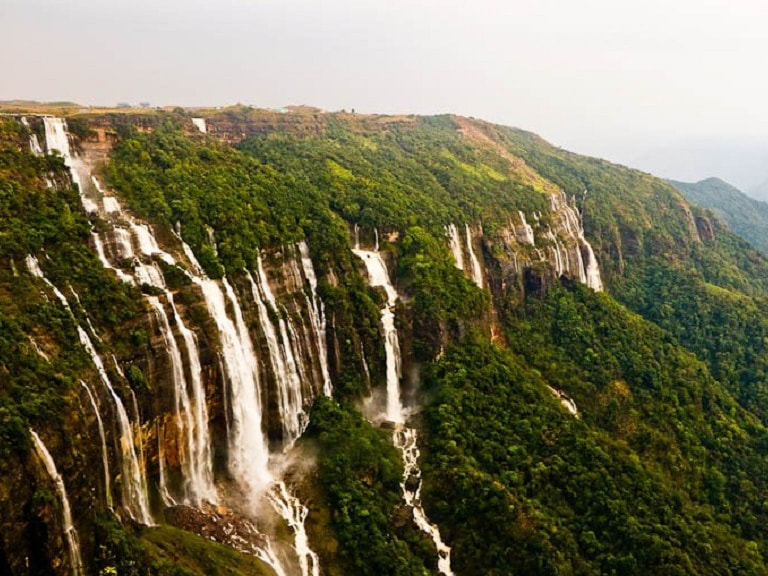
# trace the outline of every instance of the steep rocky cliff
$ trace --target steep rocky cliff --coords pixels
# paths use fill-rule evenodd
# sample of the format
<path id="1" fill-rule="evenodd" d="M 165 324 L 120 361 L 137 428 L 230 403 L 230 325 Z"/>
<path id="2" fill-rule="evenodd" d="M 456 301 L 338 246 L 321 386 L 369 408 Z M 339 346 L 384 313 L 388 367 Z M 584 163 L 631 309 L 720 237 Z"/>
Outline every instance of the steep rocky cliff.
<path id="1" fill-rule="evenodd" d="M 594 455 L 591 441 L 607 442 L 618 421 L 623 445 L 617 452 L 650 482 L 696 485 L 745 474 L 758 486 L 759 451 L 750 452 L 744 469 L 680 467 L 656 453 L 665 442 L 684 460 L 697 462 L 703 445 L 662 425 L 648 454 L 640 439 L 666 393 L 648 393 L 646 388 L 688 390 L 688 374 L 696 374 L 705 390 L 684 392 L 676 401 L 697 419 L 678 421 L 699 431 L 722 425 L 721 414 L 751 442 L 762 435 L 762 421 L 733 387 L 726 393 L 707 371 L 724 367 L 690 361 L 679 345 L 614 302 L 612 296 L 659 324 L 685 313 L 674 299 L 661 311 L 641 298 L 659 287 L 650 277 L 665 266 L 707 280 L 695 285 L 760 295 L 765 291 L 759 272 L 768 266 L 663 183 L 651 177 L 557 150 L 527 134 L 468 119 L 332 115 L 309 109 L 275 112 L 235 109 L 126 116 L 92 114 L 63 119 L 31 115 L 3 119 L 3 181 L 2 318 L 9 335 L 2 343 L 2 368 L 10 383 L 3 391 L 0 567 L 13 574 L 74 573 L 169 573 L 168 561 L 191 573 L 208 573 L 212 566 L 277 575 L 472 573 L 471 535 L 453 513 L 489 492 L 522 506 L 508 537 L 532 554 L 537 545 L 525 539 L 547 523 L 551 509 L 510 489 L 538 486 L 536 463 L 513 473 L 518 444 L 537 454 L 523 433 L 503 449 L 495 443 L 512 428 L 489 432 L 472 465 L 442 459 L 457 457 L 463 439 L 453 437 L 457 413 L 485 432 L 471 405 L 459 405 L 474 393 L 464 380 L 494 383 L 501 398 L 547 421 L 584 442 L 570 453 Z M 569 523 L 554 551 L 545 546 L 548 566 L 596 567 L 599 546 L 573 553 Z M 748 546 L 734 523 L 723 520 L 719 551 Z M 674 493 L 661 506 L 677 500 L 686 522 L 705 505 Z M 644 343 L 638 364 L 624 344 L 628 325 Z M 638 366 L 659 359 L 681 368 L 649 375 Z M 647 533 L 612 545 L 631 556 Z M 752 515 L 761 513 L 742 487 L 739 497 Z M 32 430 L 36 431 L 52 462 L 34 450 Z M 425 501 L 418 455 L 426 446 Z M 699 355 L 698 341 L 681 335 L 683 345 Z M 509 415 L 490 403 L 485 408 L 503 422 Z M 476 562 L 503 562 L 509 562 L 505 552 Z M 567 346 L 579 351 L 578 359 L 560 355 Z M 458 502 L 467 481 L 479 483 Z M 491 512 L 474 509 L 473 523 Z M 751 538 L 764 541 L 750 522 Z M 544 445 L 558 446 L 546 431 Z M 474 364 L 487 357 L 487 372 Z M 755 567 L 763 560 L 745 552 Z"/>

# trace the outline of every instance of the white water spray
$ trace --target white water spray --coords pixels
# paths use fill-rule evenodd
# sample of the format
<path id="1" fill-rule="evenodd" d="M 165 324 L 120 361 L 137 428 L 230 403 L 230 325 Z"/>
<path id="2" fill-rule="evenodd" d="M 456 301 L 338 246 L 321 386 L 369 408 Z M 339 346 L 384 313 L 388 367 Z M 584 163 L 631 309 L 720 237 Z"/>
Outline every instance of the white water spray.
<path id="1" fill-rule="evenodd" d="M 319 355 L 319 363 L 323 380 L 323 393 L 327 396 L 331 396 L 333 391 L 328 364 L 327 343 L 326 339 L 327 321 L 325 315 L 324 304 L 317 294 L 317 279 L 309 252 L 309 248 L 305 241 L 300 241 L 298 245 L 301 261 L 302 268 L 305 277 L 310 286 L 311 302 L 311 320 Z"/>
<path id="2" fill-rule="evenodd" d="M 405 503 L 412 508 L 415 522 L 418 528 L 428 535 L 435 544 L 438 555 L 438 572 L 444 576 L 454 576 L 451 568 L 450 555 L 451 549 L 443 541 L 438 527 L 430 522 L 421 504 L 421 494 L 422 484 L 421 471 L 418 465 L 420 454 L 417 442 L 417 431 L 411 428 L 401 427 L 394 432 L 394 441 L 396 446 L 400 448 L 403 455 L 404 465 L 404 471 L 401 486 Z M 410 480 L 416 478 L 417 484 L 415 489 L 409 489 Z"/>
<path id="3" fill-rule="evenodd" d="M 363 260 L 368 272 L 369 284 L 374 287 L 383 287 L 387 296 L 386 304 L 381 310 L 381 320 L 384 333 L 386 360 L 386 384 L 387 388 L 386 411 L 387 420 L 397 423 L 404 423 L 404 416 L 400 398 L 401 359 L 398 335 L 395 326 L 395 319 L 394 310 L 398 297 L 397 293 L 390 280 L 385 264 L 378 251 L 366 251 L 357 247 L 352 252 Z"/>
<path id="4" fill-rule="evenodd" d="M 53 459 L 50 453 L 41 439 L 35 431 L 30 430 L 30 434 L 33 439 L 38 456 L 43 463 L 49 476 L 53 482 L 62 505 L 62 526 L 64 538 L 67 545 L 73 576 L 81 576 L 83 573 L 83 564 L 81 559 L 78 535 L 73 523 L 71 510 L 63 480 L 58 472 Z"/>
<path id="5" fill-rule="evenodd" d="M 101 443 L 102 460 L 105 482 L 105 497 L 107 508 L 111 510 L 113 507 L 113 502 L 111 488 L 111 477 L 110 473 L 108 455 L 105 432 L 102 417 L 94 395 L 88 385 L 82 380 L 81 385 L 86 391 L 97 420 L 98 430 Z"/>
<path id="6" fill-rule="evenodd" d="M 268 494 L 270 501 L 279 515 L 286 520 L 294 535 L 294 545 L 298 558 L 301 576 L 319 576 L 320 572 L 319 559 L 316 553 L 310 548 L 305 526 L 305 521 L 309 511 L 298 499 L 290 493 L 283 481 L 276 481 Z"/>
<path id="7" fill-rule="evenodd" d="M 455 224 L 452 223 L 445 227 L 446 232 L 448 235 L 450 248 L 454 258 L 455 267 L 460 270 L 464 270 L 464 258 L 462 245 L 458 230 Z"/>
<path id="8" fill-rule="evenodd" d="M 467 245 L 467 250 L 470 257 L 470 270 L 473 281 L 479 288 L 483 289 L 483 282 L 482 267 L 474 251 L 471 230 L 468 224 L 465 224 L 465 228 Z"/>

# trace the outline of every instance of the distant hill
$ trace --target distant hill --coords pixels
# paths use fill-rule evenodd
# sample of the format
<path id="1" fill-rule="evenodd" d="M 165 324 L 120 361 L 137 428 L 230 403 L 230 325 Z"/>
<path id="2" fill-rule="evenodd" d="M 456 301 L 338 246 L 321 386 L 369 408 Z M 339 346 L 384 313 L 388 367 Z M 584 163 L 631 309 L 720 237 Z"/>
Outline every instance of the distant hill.
<path id="1" fill-rule="evenodd" d="M 735 187 L 716 177 L 712 177 L 695 183 L 688 183 L 669 180 L 666 181 L 679 190 L 690 202 L 712 210 L 727 223 L 731 230 L 745 239 L 765 253 L 768 253 L 768 203 L 751 198 Z"/>

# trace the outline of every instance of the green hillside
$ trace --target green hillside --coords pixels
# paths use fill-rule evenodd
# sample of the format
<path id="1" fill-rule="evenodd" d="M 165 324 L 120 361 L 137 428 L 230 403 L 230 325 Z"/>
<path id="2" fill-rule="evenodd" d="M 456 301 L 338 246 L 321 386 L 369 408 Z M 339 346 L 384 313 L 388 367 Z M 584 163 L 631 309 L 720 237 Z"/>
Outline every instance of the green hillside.
<path id="1" fill-rule="evenodd" d="M 764 253 L 768 253 L 768 206 L 765 202 L 753 199 L 729 184 L 717 178 L 709 178 L 695 183 L 688 183 L 669 180 L 668 182 L 680 191 L 690 202 L 711 210 L 726 223 L 732 231 L 742 237 Z"/>
<path id="2" fill-rule="evenodd" d="M 299 446 L 308 470 L 296 484 L 311 506 L 307 523 L 311 545 L 319 553 L 323 575 L 371 576 L 437 574 L 435 551 L 401 503 L 402 464 L 387 427 L 377 427 L 362 416 L 369 392 L 384 387 L 384 343 L 379 328 L 383 291 L 366 286 L 363 263 L 350 251 L 356 224 L 367 247 L 377 238 L 400 296 L 395 313 L 404 359 L 403 387 L 418 409 L 410 423 L 421 431 L 424 507 L 452 549 L 453 570 L 459 575 L 760 575 L 768 572 L 768 259 L 667 183 L 642 172 L 560 150 L 530 133 L 455 116 L 395 117 L 319 113 L 312 109 L 279 113 L 240 108 L 203 114 L 209 134 L 193 131 L 183 110 L 139 120 L 120 116 L 77 116 L 79 146 L 107 132 L 112 148 L 99 173 L 133 213 L 153 224 L 159 238 L 175 243 L 174 230 L 191 246 L 210 278 L 228 277 L 242 298 L 247 276 L 263 259 L 279 272 L 286 246 L 307 239 L 327 317 L 334 398 L 318 398 Z M 29 484 L 30 426 L 55 440 L 62 474 L 74 501 L 88 574 L 233 574 L 266 569 L 251 559 L 163 527 L 155 530 L 120 522 L 99 503 L 93 481 L 101 455 L 82 427 L 78 380 L 95 377 L 75 333 L 75 321 L 88 311 L 103 339 L 98 347 L 132 370 L 124 383 L 135 388 L 150 438 L 166 383 L 150 369 L 165 349 L 153 338 L 142 288 L 122 284 L 100 265 L 89 243 L 90 231 L 108 228 L 104 218 L 86 216 L 57 156 L 33 157 L 25 144 L 30 132 L 14 119 L 1 119 L 0 136 L 0 321 L 6 328 L 0 337 L 0 435 L 3 451 L 0 473 L 15 492 L 0 493 L 1 522 L 29 527 L 0 534 L 0 568 L 22 563 L 16 550 L 46 542 L 37 573 L 60 570 L 49 534 L 55 498 L 39 479 Z M 580 234 L 562 225 L 561 191 L 595 252 L 606 291 L 597 294 L 569 273 L 558 278 L 546 254 Z M 172 288 L 201 340 L 210 341 L 204 355 L 211 413 L 220 408 L 216 342 L 194 287 L 180 271 Z M 481 289 L 453 263 L 445 226 L 471 224 L 485 283 Z M 53 283 L 77 289 L 83 306 L 71 318 L 46 294 L 44 285 L 22 270 L 26 254 L 37 254 Z M 535 246 L 514 238 L 523 211 L 537 234 Z M 550 389 L 566 392 L 578 409 L 577 417 L 566 410 Z M 256 312 L 245 308 L 245 320 L 256 334 Z M 36 354 L 33 343 L 41 343 L 51 362 Z M 45 186 L 52 175 L 60 186 Z"/>

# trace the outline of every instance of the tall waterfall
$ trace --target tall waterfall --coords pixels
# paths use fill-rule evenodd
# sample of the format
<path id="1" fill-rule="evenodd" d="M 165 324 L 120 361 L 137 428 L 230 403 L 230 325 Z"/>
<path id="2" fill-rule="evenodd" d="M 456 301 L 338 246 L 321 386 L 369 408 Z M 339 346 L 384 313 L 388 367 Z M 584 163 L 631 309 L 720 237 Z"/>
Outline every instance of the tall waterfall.
<path id="1" fill-rule="evenodd" d="M 471 229 L 468 224 L 465 224 L 465 228 L 467 245 L 467 250 L 470 257 L 470 261 L 471 275 L 474 282 L 479 288 L 483 289 L 483 280 L 482 267 L 474 251 L 473 246 Z"/>
<path id="2" fill-rule="evenodd" d="M 155 263 L 144 264 L 134 252 L 131 240 L 136 239 L 140 254 L 149 258 L 156 256 L 170 264 L 175 263 L 175 258 L 160 249 L 149 225 L 136 223 L 132 218 L 122 214 L 122 208 L 116 197 L 104 197 L 104 208 L 107 212 L 120 214 L 122 220 L 128 220 L 128 228 L 114 227 L 114 235 L 119 254 L 124 259 L 133 258 L 133 277 L 110 263 L 106 256 L 100 236 L 94 231 L 92 235 L 97 253 L 104 267 L 115 271 L 120 279 L 133 284 L 146 284 L 161 291 L 171 312 L 170 318 L 161 300 L 153 295 L 145 297 L 158 321 L 159 327 L 171 365 L 174 396 L 176 443 L 179 448 L 179 460 L 182 470 L 183 487 L 178 500 L 190 504 L 199 504 L 203 501 L 215 502 L 218 498 L 214 482 L 211 446 L 205 391 L 202 380 L 202 370 L 196 336 L 185 324 L 176 307 L 172 292 L 167 288 L 161 271 Z M 182 351 L 171 323 L 171 319 L 184 345 L 185 357 Z M 166 491 L 163 498 L 167 505 L 177 500 Z M 96 178 L 91 177 L 95 187 L 103 193 Z"/>
<path id="3" fill-rule="evenodd" d="M 61 153 L 70 170 L 73 182 L 80 188 L 80 197 L 87 212 L 98 211 L 101 205 L 105 216 L 116 214 L 129 221 L 129 229 L 114 226 L 114 234 L 120 258 L 134 260 L 134 275 L 130 275 L 111 263 L 106 256 L 101 237 L 94 231 L 92 237 L 97 254 L 104 267 L 113 270 L 121 280 L 130 283 L 146 284 L 162 290 L 173 314 L 174 323 L 183 340 L 189 368 L 190 382 L 185 378 L 184 362 L 165 310 L 157 299 L 148 299 L 159 321 L 173 367 L 174 395 L 179 436 L 178 444 L 184 448 L 180 455 L 183 468 L 185 502 L 199 503 L 203 500 L 216 501 L 216 491 L 213 479 L 211 445 L 208 427 L 208 418 L 197 343 L 194 335 L 185 325 L 175 306 L 172 295 L 165 286 L 161 271 L 154 263 L 147 265 L 135 258 L 131 237 L 136 238 L 141 253 L 150 257 L 156 254 L 168 264 L 175 264 L 174 258 L 160 249 L 149 227 L 124 217 L 117 197 L 105 195 L 98 181 L 71 153 L 66 123 L 60 118 L 44 117 L 47 150 Z M 117 410 L 122 435 L 130 434 L 130 425 L 124 407 L 106 378 L 105 382 L 116 401 L 120 403 Z M 86 196 L 82 183 L 89 179 L 103 199 L 99 205 Z M 146 523 L 151 522 L 146 506 L 139 502 L 132 506 L 132 516 Z M 124 457 L 132 471 L 138 467 L 126 449 L 126 442 L 122 442 Z M 128 483 L 136 493 L 135 482 L 123 482 L 123 490 Z M 143 497 L 146 501 L 146 482 L 143 480 Z M 107 376 L 103 371 L 102 381 Z M 89 351 L 96 352 L 91 345 Z"/>
<path id="4" fill-rule="evenodd" d="M 352 252 L 363 260 L 368 272 L 370 286 L 383 287 L 387 296 L 387 300 L 381 311 L 381 318 L 385 341 L 386 363 L 386 384 L 387 388 L 386 411 L 387 420 L 397 423 L 405 422 L 400 395 L 401 359 L 398 335 L 395 326 L 395 319 L 394 310 L 398 296 L 396 291 L 390 281 L 386 266 L 379 252 L 363 250 L 357 246 Z"/>
<path id="5" fill-rule="evenodd" d="M 251 340 L 244 322 L 238 300 L 226 278 L 222 280 L 225 292 L 221 288 L 218 283 L 205 275 L 190 247 L 183 242 L 184 251 L 196 272 L 190 276 L 201 290 L 210 316 L 214 319 L 219 333 L 223 362 L 229 386 L 227 392 L 230 409 L 228 447 L 229 469 L 235 479 L 243 488 L 248 498 L 261 493 L 269 484 L 272 479 L 268 468 L 269 456 L 267 441 L 262 429 L 262 403 L 257 361 Z M 235 319 L 234 323 L 227 313 L 227 303 L 231 307 Z"/>
<path id="6" fill-rule="evenodd" d="M 30 434 L 34 442 L 36 452 L 43 463 L 47 472 L 54 484 L 62 507 L 62 526 L 64 538 L 67 545 L 73 576 L 81 576 L 83 573 L 83 565 L 80 552 L 78 535 L 73 523 L 71 510 L 63 480 L 58 472 L 53 459 L 50 453 L 41 439 L 35 431 L 30 430 Z"/>
<path id="7" fill-rule="evenodd" d="M 147 485 L 143 460 L 137 456 L 136 447 L 137 443 L 133 433 L 133 428 L 122 401 L 114 389 L 101 359 L 86 332 L 79 325 L 77 328 L 80 342 L 89 354 L 93 363 L 97 370 L 103 383 L 114 401 L 120 438 L 122 482 L 121 487 L 123 506 L 134 520 L 146 525 L 154 524 L 149 510 Z"/>
<path id="8" fill-rule="evenodd" d="M 45 128 L 46 144 L 47 153 L 59 152 L 63 158 L 65 164 L 69 169 L 73 183 L 78 187 L 82 204 L 86 212 L 97 212 L 98 206 L 86 196 L 80 173 L 82 167 L 79 161 L 75 159 L 71 153 L 66 123 L 63 119 L 46 116 L 43 119 Z"/>
<path id="9" fill-rule="evenodd" d="M 86 391 L 95 414 L 97 422 L 99 435 L 101 443 L 102 462 L 105 480 L 105 497 L 107 508 L 111 510 L 113 507 L 113 502 L 111 488 L 111 479 L 105 431 L 101 414 L 94 395 L 88 385 L 82 380 L 81 385 Z"/>
<path id="10" fill-rule="evenodd" d="M 370 286 L 383 286 L 387 295 L 387 303 L 380 313 L 385 336 L 385 347 L 387 366 L 387 420 L 394 422 L 393 442 L 402 454 L 404 465 L 404 473 L 401 486 L 405 503 L 412 509 L 416 525 L 432 539 L 438 552 L 438 566 L 440 573 L 446 576 L 453 576 L 450 566 L 450 548 L 443 542 L 438 528 L 429 521 L 420 501 L 421 481 L 421 472 L 418 466 L 419 452 L 417 446 L 417 431 L 405 426 L 405 411 L 400 399 L 400 352 L 397 332 L 394 321 L 394 309 L 397 299 L 397 293 L 390 281 L 386 267 L 379 252 L 362 250 L 357 242 L 352 252 L 363 260 L 368 271 Z M 418 478 L 417 490 L 409 490 L 408 479 L 412 477 Z"/>
<path id="11" fill-rule="evenodd" d="M 184 360 L 164 307 L 158 298 L 149 296 L 148 300 L 158 320 L 171 364 L 174 394 L 175 421 L 179 451 L 179 460 L 182 468 L 183 486 L 183 501 L 199 505 L 204 499 L 215 502 L 217 498 L 213 480 L 205 403 L 205 399 L 200 380 L 200 366 L 196 344 L 192 335 L 185 339 L 185 346 L 188 351 L 190 373 L 194 382 L 192 386 L 193 394 L 190 396 L 184 370 Z M 167 293 L 174 315 L 174 319 L 179 329 L 183 326 L 172 299 L 172 295 Z"/>
<path id="12" fill-rule="evenodd" d="M 127 283 L 152 286 L 152 295 L 145 296 L 168 355 L 174 402 L 173 426 L 168 428 L 176 437 L 182 485 L 179 495 L 168 484 L 164 440 L 158 431 L 158 448 L 161 495 L 168 505 L 180 500 L 196 506 L 204 501 L 217 502 L 218 496 L 214 482 L 206 397 L 196 334 L 186 326 L 155 258 L 175 266 L 176 259 L 160 248 L 150 226 L 138 222 L 124 212 L 116 196 L 106 194 L 88 168 L 71 154 L 65 121 L 45 117 L 47 150 L 57 150 L 65 159 L 86 211 L 97 212 L 111 224 L 112 243 L 107 244 L 108 236 L 92 231 L 92 241 L 101 264 Z M 317 576 L 320 570 L 317 556 L 309 547 L 304 524 L 308 511 L 281 481 L 273 481 L 266 435 L 263 430 L 262 391 L 259 376 L 259 364 L 237 295 L 227 279 L 212 280 L 204 273 L 190 247 L 182 242 L 183 251 L 191 266 L 187 275 L 198 288 L 218 332 L 225 390 L 229 469 L 250 511 L 256 513 L 260 497 L 265 497 L 293 531 L 301 576 Z M 305 388 L 315 394 L 302 354 L 302 345 L 309 356 L 316 355 L 318 379 L 324 393 L 332 393 L 325 340 L 326 321 L 322 302 L 316 293 L 317 281 L 306 244 L 302 242 L 295 247 L 304 277 L 300 284 L 307 305 L 309 322 L 295 325 L 286 310 L 279 310 L 260 262 L 255 278 L 251 277 L 254 299 L 264 307 L 266 321 L 261 325 L 270 330 L 282 365 L 275 360 L 275 372 L 282 383 L 286 443 L 292 443 L 307 424 L 303 406 L 313 398 L 302 394 Z M 137 521 L 150 525 L 143 452 L 142 435 L 134 436 L 130 419 L 87 332 L 78 326 L 78 334 L 113 401 L 120 436 L 122 500 L 124 509 Z M 287 574 L 268 540 L 257 553 L 281 576 Z M 29 257 L 27 266 L 50 286 L 59 300 L 69 309 L 66 297 L 44 277 L 36 259 Z M 103 424 L 94 393 L 84 384 L 96 414 L 102 436 Z M 106 484 L 111 481 L 106 443 L 102 442 Z M 92 182 L 91 193 L 98 194 L 98 203 L 86 195 L 83 182 Z M 137 402 L 132 394 L 136 423 L 140 422 Z"/>
<path id="13" fill-rule="evenodd" d="M 332 395 L 332 384 L 328 364 L 327 344 L 326 337 L 327 322 L 323 303 L 317 294 L 317 279 L 309 252 L 309 248 L 306 242 L 302 240 L 298 244 L 302 269 L 305 277 L 310 287 L 310 298 L 311 321 L 319 356 L 319 362 L 323 383 L 323 392 L 327 397 Z"/>
<path id="14" fill-rule="evenodd" d="M 455 224 L 452 223 L 445 227 L 446 232 L 448 235 L 450 248 L 454 258 L 454 265 L 460 270 L 464 270 L 464 258 L 462 245 L 458 230 Z"/>
<path id="15" fill-rule="evenodd" d="M 571 234 L 576 237 L 580 248 L 577 255 L 579 266 L 580 281 L 596 291 L 603 291 L 603 286 L 600 274 L 598 262 L 591 245 L 585 238 L 583 226 L 581 219 L 574 208 L 570 206 L 564 192 L 560 192 L 559 196 L 554 194 L 551 198 L 552 211 L 562 213 L 562 220 L 567 231 Z M 581 250 L 585 252 L 587 261 L 585 266 Z"/>
<path id="16" fill-rule="evenodd" d="M 152 524 L 152 519 L 149 510 L 146 481 L 143 465 L 140 465 L 136 452 L 132 427 L 120 397 L 115 393 L 103 363 L 86 331 L 76 321 L 74 315 L 71 316 L 76 323 L 79 340 L 88 353 L 102 381 L 113 398 L 115 405 L 120 435 L 120 440 L 122 472 L 122 503 L 127 512 L 137 521 L 146 524 Z M 40 278 L 49 286 L 65 308 L 72 314 L 72 310 L 66 298 L 44 275 L 35 256 L 28 255 L 27 260 L 28 268 L 33 275 Z"/>
<path id="17" fill-rule="evenodd" d="M 274 316 L 278 316 L 275 300 L 269 286 L 260 256 L 257 256 L 257 282 L 249 272 L 247 276 L 250 283 L 253 299 L 256 304 L 259 315 L 260 324 L 266 340 L 273 372 L 277 384 L 278 404 L 283 430 L 283 440 L 285 445 L 290 445 L 301 433 L 306 420 L 302 405 L 301 382 L 291 350 L 291 344 L 287 340 L 284 320 L 279 318 L 279 335 L 270 317 L 269 308 Z"/>

